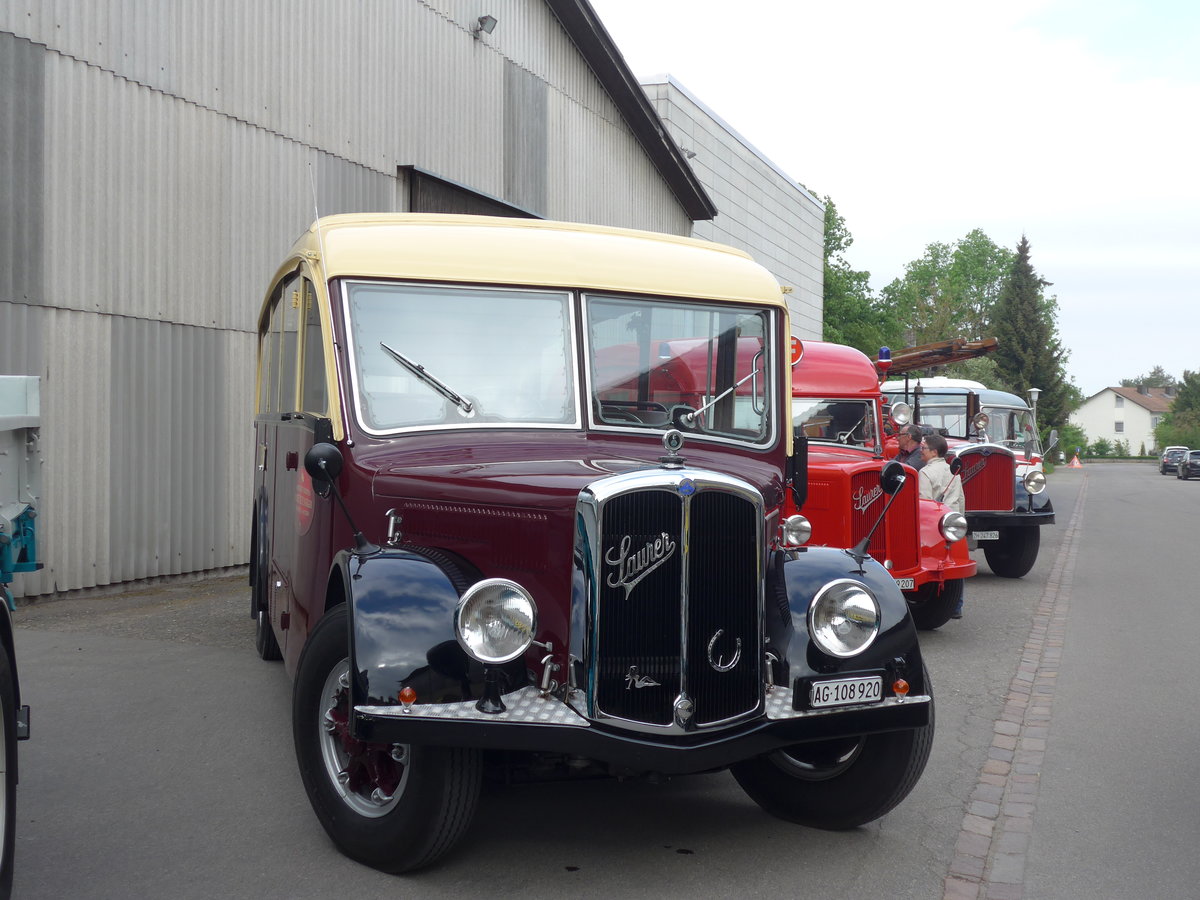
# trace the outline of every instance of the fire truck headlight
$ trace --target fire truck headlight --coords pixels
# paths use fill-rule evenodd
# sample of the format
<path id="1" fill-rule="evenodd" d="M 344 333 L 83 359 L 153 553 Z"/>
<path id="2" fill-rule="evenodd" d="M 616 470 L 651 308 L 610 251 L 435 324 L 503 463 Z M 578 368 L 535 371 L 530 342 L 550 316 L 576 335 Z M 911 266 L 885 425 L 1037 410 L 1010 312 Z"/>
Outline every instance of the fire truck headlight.
<path id="1" fill-rule="evenodd" d="M 1042 492 L 1046 486 L 1046 480 L 1043 472 L 1036 470 L 1030 470 L 1025 475 L 1023 480 L 1025 488 L 1029 494 L 1034 495 Z"/>
<path id="2" fill-rule="evenodd" d="M 955 542 L 964 538 L 968 532 L 968 524 L 964 515 L 954 511 L 945 513 L 939 524 L 940 532 L 948 542 Z"/>
<path id="3" fill-rule="evenodd" d="M 782 524 L 782 539 L 785 547 L 798 547 L 804 545 L 811 536 L 811 524 L 803 515 L 791 515 Z"/>
<path id="4" fill-rule="evenodd" d="M 864 651 L 873 643 L 880 629 L 880 609 L 878 600 L 864 583 L 848 579 L 839 579 L 825 585 L 814 597 L 808 612 L 808 626 L 811 637 L 821 650 L 830 655 L 841 658 L 852 657 Z"/>
<path id="5" fill-rule="evenodd" d="M 897 402 L 890 405 L 890 417 L 893 423 L 897 426 L 903 426 L 909 424 L 912 420 L 912 409 L 909 404 L 902 402 Z"/>
<path id="6" fill-rule="evenodd" d="M 504 579 L 487 579 L 469 587 L 458 603 L 455 615 L 456 635 L 459 643 L 470 656 L 486 664 L 502 664 L 521 656 L 534 640 L 537 624 L 537 610 L 532 598 L 524 588 L 514 582 Z"/>

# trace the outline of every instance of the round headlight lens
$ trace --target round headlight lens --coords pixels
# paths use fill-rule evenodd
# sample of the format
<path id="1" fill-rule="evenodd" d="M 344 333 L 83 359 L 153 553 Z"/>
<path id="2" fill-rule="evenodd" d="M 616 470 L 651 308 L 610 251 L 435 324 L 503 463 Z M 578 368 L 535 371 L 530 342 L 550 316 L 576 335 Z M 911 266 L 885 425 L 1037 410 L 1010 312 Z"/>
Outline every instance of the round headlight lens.
<path id="1" fill-rule="evenodd" d="M 811 536 L 812 529 L 811 524 L 804 515 L 793 515 L 784 520 L 782 527 L 784 545 L 791 547 L 801 546 L 807 542 Z"/>
<path id="2" fill-rule="evenodd" d="M 536 606 L 528 592 L 517 583 L 504 579 L 487 579 L 472 586 L 464 593 L 457 606 L 455 618 L 457 640 L 466 652 L 483 663 L 498 664 L 508 662 L 522 655 L 531 644 L 536 632 L 537 622 Z"/>
<path id="3" fill-rule="evenodd" d="M 1046 486 L 1046 481 L 1044 473 L 1038 470 L 1030 470 L 1025 475 L 1023 480 L 1025 488 L 1029 494 L 1037 494 L 1043 491 Z"/>
<path id="4" fill-rule="evenodd" d="M 990 422 L 990 418 L 988 414 L 980 411 L 972 420 L 973 427 L 978 432 L 985 431 Z"/>
<path id="5" fill-rule="evenodd" d="M 964 515 L 955 511 L 950 511 L 943 516 L 939 524 L 941 533 L 948 542 L 955 542 L 963 539 L 968 534 L 968 524 Z"/>
<path id="6" fill-rule="evenodd" d="M 892 422 L 900 427 L 909 424 L 912 420 L 912 409 L 910 405 L 904 402 L 897 402 L 890 405 L 890 417 Z"/>
<path id="7" fill-rule="evenodd" d="M 844 658 L 859 654 L 871 645 L 880 630 L 880 609 L 877 599 L 866 585 L 857 581 L 843 579 L 826 584 L 815 596 L 808 613 L 808 625 L 811 636 L 820 649 L 831 655 Z"/>

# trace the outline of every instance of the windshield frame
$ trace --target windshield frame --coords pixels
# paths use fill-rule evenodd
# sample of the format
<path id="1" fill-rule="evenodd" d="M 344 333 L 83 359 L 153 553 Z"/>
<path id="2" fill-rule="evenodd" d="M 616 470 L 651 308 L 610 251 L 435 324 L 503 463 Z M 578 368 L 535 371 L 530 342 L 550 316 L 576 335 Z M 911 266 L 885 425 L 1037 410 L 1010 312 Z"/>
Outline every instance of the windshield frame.
<path id="1" fill-rule="evenodd" d="M 874 441 L 871 445 L 842 442 L 833 437 L 823 435 L 804 433 L 811 447 L 826 446 L 842 448 L 862 452 L 873 456 L 883 453 L 882 437 L 879 426 L 881 421 L 879 403 L 876 399 L 859 396 L 850 397 L 793 395 L 790 409 L 793 429 L 797 430 L 797 440 L 799 436 L 799 429 L 803 427 L 796 413 L 797 404 L 806 403 L 813 405 L 852 404 L 866 406 L 867 415 L 859 421 L 867 424 Z"/>
<path id="2" fill-rule="evenodd" d="M 782 435 L 781 417 L 785 416 L 790 426 L 790 407 L 784 411 L 778 398 L 785 394 L 783 383 L 783 364 L 779 360 L 781 313 L 779 309 L 768 304 L 740 303 L 701 297 L 666 297 L 582 289 L 580 293 L 583 348 L 583 403 L 589 431 L 633 435 L 661 435 L 672 429 L 680 431 L 688 441 L 712 442 L 759 451 L 771 449 L 777 445 Z M 756 390 L 760 391 L 766 427 L 761 438 L 689 428 L 686 423 L 667 421 L 661 423 L 621 424 L 600 420 L 596 407 L 595 358 L 590 312 L 592 304 L 602 302 L 653 305 L 676 308 L 707 308 L 711 310 L 763 317 L 765 325 L 761 348 L 763 373 L 761 377 L 744 381 L 743 387 L 750 392 L 750 403 L 754 404 Z M 654 335 L 649 339 L 651 343 L 685 343 L 693 341 L 716 340 L 716 335 L 705 338 L 677 336 L 670 338 Z M 735 397 L 743 391 L 735 383 Z M 756 355 L 751 362 L 752 369 L 758 365 Z M 735 365 L 738 380 L 744 374 Z"/>
<path id="3" fill-rule="evenodd" d="M 524 429 L 579 430 L 582 426 L 578 348 L 577 292 L 567 288 L 513 287 L 500 285 L 447 282 L 432 282 L 366 277 L 345 277 L 331 282 L 330 299 L 337 306 L 345 343 L 346 369 L 349 380 L 349 404 L 356 424 L 367 434 L 380 437 L 411 433 L 469 429 Z M 377 424 L 366 409 L 367 397 L 356 342 L 360 337 L 352 309 L 352 290 L 359 286 L 392 288 L 399 293 L 411 290 L 487 294 L 539 295 L 561 300 L 565 313 L 563 320 L 567 383 L 565 395 L 572 407 L 570 419 L 561 422 L 516 418 L 499 421 L 486 421 L 487 408 L 479 409 L 479 417 L 472 413 L 443 422 L 423 422 L 385 427 Z M 429 359 L 418 355 L 414 362 L 431 367 L 429 371 L 439 379 L 446 375 Z M 461 373 L 453 381 L 454 388 L 473 398 L 472 383 L 464 383 Z M 389 365 L 393 365 L 397 374 L 404 374 L 407 368 L 389 357 Z M 423 383 L 432 398 L 439 393 L 428 384 Z"/>

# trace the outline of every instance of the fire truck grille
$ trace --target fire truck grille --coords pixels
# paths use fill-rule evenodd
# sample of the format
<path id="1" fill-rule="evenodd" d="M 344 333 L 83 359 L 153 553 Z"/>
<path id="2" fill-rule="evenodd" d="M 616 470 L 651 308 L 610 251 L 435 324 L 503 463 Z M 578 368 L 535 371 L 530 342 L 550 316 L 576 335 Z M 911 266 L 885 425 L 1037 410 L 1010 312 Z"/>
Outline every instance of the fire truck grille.
<path id="1" fill-rule="evenodd" d="M 866 536 L 884 508 L 888 498 L 880 488 L 879 472 L 874 470 L 856 473 L 851 479 L 850 511 L 851 532 L 849 546 L 855 546 Z M 887 557 L 887 537 L 884 527 L 880 526 L 873 534 L 868 549 L 871 556 L 882 563 Z"/>
<path id="2" fill-rule="evenodd" d="M 1012 511 L 1015 500 L 1015 462 L 1011 455 L 984 447 L 979 449 L 968 448 L 957 454 L 962 463 L 960 474 L 963 484 L 966 512 Z"/>
<path id="3" fill-rule="evenodd" d="M 916 479 L 911 479 L 903 485 L 888 509 L 886 526 L 881 526 L 880 531 L 886 531 L 887 549 L 887 558 L 891 561 L 893 570 L 906 572 L 916 569 L 920 563 L 920 525 L 918 512 L 919 488 Z"/>
<path id="4" fill-rule="evenodd" d="M 760 515 L 754 504 L 737 494 L 707 487 L 686 498 L 677 490 L 641 490 L 616 496 L 604 505 L 601 516 L 594 660 L 596 712 L 652 726 L 702 727 L 751 713 L 759 706 L 762 690 L 761 660 Z M 677 702 L 690 701 L 690 715 L 676 716 Z"/>

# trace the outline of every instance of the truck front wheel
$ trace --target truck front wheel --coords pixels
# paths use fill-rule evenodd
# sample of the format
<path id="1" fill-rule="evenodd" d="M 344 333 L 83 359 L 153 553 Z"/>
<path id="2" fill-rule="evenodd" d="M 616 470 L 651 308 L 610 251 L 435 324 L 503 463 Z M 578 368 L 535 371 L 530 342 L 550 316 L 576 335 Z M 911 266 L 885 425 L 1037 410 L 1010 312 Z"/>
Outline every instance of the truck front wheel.
<path id="1" fill-rule="evenodd" d="M 386 872 L 399 873 L 427 866 L 449 850 L 468 828 L 476 809 L 482 777 L 480 751 L 394 744 L 373 744 L 356 740 L 350 733 L 350 676 L 347 611 L 342 604 L 328 611 L 312 632 L 300 658 L 293 696 L 293 736 L 301 776 L 314 812 L 334 843 L 350 858 Z"/>
<path id="2" fill-rule="evenodd" d="M 765 811 L 783 820 L 826 830 L 847 830 L 877 819 L 901 802 L 916 784 L 928 760 L 934 732 L 931 705 L 931 722 L 920 729 L 796 745 L 764 756 L 734 764 L 731 771 L 742 788 Z"/>
<path id="3" fill-rule="evenodd" d="M 1023 577 L 1031 570 L 1037 559 L 1040 545 L 1040 528 L 1035 526 L 1000 528 L 998 541 L 985 542 L 983 547 L 986 560 L 993 573 L 1000 577 L 1015 578 Z"/>
<path id="4" fill-rule="evenodd" d="M 929 630 L 936 629 L 950 620 L 954 610 L 963 597 L 963 579 L 951 579 L 943 583 L 929 582 L 910 592 L 904 592 L 915 625 L 920 630 Z"/>

